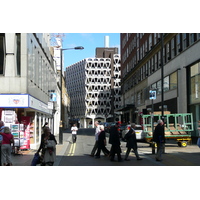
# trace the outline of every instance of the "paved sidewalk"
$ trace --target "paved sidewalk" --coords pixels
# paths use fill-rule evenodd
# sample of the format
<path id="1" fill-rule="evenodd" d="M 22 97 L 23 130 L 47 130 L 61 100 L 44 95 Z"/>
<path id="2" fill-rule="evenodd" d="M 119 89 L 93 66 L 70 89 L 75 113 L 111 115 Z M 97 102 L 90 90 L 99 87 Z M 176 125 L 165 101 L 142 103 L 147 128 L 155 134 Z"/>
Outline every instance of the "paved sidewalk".
<path id="1" fill-rule="evenodd" d="M 14 155 L 12 155 L 12 158 L 13 166 L 31 166 L 31 163 L 35 153 L 36 153 L 37 150 L 30 150 L 26 151 L 21 151 L 20 154 Z M 56 160 L 54 164 L 54 166 L 59 166 L 59 164 L 68 146 L 71 141 L 71 134 L 69 130 L 64 130 L 63 137 L 63 143 L 62 145 L 58 144 L 56 146 Z M 59 144 L 59 135 L 58 136 L 57 134 L 56 139 Z"/>

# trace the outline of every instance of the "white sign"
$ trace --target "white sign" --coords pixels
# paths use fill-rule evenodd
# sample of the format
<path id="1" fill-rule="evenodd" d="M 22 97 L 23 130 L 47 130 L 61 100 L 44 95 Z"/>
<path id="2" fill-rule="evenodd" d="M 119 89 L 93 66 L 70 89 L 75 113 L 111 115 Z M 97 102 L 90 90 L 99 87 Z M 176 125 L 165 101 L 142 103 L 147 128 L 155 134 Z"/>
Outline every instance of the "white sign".
<path id="1" fill-rule="evenodd" d="M 53 102 L 48 102 L 48 109 L 54 110 L 53 109 Z"/>
<path id="2" fill-rule="evenodd" d="M 156 98 L 156 91 L 154 90 L 150 90 L 149 93 L 149 99 L 151 100 L 155 100 Z"/>
<path id="3" fill-rule="evenodd" d="M 28 98 L 29 100 L 28 94 L 22 94 L 24 95 L 16 94 L 0 94 L 0 107 L 15 108 L 27 108 L 28 106 Z"/>

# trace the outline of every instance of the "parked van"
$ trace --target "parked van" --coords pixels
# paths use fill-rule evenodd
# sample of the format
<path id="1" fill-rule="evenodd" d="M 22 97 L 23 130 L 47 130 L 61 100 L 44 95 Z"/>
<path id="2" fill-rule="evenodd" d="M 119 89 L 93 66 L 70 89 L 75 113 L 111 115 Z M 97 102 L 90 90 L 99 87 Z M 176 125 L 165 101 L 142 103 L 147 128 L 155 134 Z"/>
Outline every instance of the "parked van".
<path id="1" fill-rule="evenodd" d="M 136 125 L 135 129 L 136 135 L 136 139 L 139 140 L 144 140 L 145 138 L 145 134 L 143 130 L 141 125 Z M 125 129 L 122 131 L 122 137 L 124 141 L 124 137 L 126 133 L 130 130 L 131 125 L 126 125 Z"/>

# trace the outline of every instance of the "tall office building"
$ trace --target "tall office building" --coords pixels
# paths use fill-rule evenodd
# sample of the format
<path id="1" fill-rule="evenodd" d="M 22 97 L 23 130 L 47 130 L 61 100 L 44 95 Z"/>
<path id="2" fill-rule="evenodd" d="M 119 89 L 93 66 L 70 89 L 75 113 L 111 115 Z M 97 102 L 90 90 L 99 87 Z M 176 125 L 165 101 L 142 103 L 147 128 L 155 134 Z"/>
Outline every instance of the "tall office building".
<path id="1" fill-rule="evenodd" d="M 199 99 L 200 91 L 200 83 L 199 79 L 200 75 L 200 57 L 199 53 L 200 49 L 200 33 L 169 33 L 171 34 L 150 33 L 146 34 L 142 33 L 121 33 L 121 53 L 122 87 L 122 104 L 123 118 L 124 120 L 138 123 L 142 123 L 141 118 L 142 114 L 152 107 L 152 103 L 149 99 L 149 90 L 154 89 L 157 93 L 157 97 L 154 101 L 154 110 L 159 111 L 162 103 L 161 86 L 161 66 L 163 65 L 164 97 L 163 101 L 165 109 L 166 109 L 172 113 L 183 113 L 192 112 L 195 124 L 194 124 L 197 128 L 197 121 L 200 120 L 200 97 Z M 197 137 L 196 129 L 192 134 L 193 137 Z M 161 62 L 163 59 L 163 64 Z"/>

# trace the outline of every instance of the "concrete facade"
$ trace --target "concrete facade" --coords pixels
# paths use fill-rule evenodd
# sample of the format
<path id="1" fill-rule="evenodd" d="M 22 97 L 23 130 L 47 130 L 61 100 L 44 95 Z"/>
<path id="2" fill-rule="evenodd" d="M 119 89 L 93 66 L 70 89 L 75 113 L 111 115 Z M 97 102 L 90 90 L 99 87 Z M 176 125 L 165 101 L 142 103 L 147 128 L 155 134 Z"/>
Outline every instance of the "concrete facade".
<path id="1" fill-rule="evenodd" d="M 32 124 L 31 131 L 30 147 L 33 149 L 37 149 L 40 143 L 41 127 L 45 121 L 48 121 L 51 128 L 54 128 L 53 132 L 58 135 L 58 130 L 54 124 L 53 126 L 53 119 L 52 110 L 48 108 L 48 104 L 50 97 L 49 91 L 54 90 L 59 93 L 57 85 L 57 75 L 54 61 L 50 51 L 50 35 L 46 33 L 45 34 L 39 33 L 34 34 L 32 33 L 6 33 L 4 34 L 0 33 L 0 52 L 1 56 L 0 77 L 0 86 L 1 84 L 0 92 L 5 98 L 6 96 L 8 100 L 0 102 L 1 113 L 5 110 L 13 110 L 17 116 L 18 123 L 22 123 L 21 120 L 22 116 L 30 117 L 30 123 Z M 11 101 L 8 99 L 15 99 L 15 106 L 7 104 Z M 23 104 L 26 97 L 28 97 L 28 104 Z"/>
<path id="2" fill-rule="evenodd" d="M 114 119 L 113 118 L 114 109 L 120 107 L 121 103 L 121 99 L 120 94 L 121 90 L 120 88 L 121 74 L 120 67 L 121 67 L 119 54 L 113 54 L 113 57 L 109 58 L 104 57 L 98 58 L 89 58 L 85 59 L 66 68 L 66 85 L 70 98 L 71 121 L 74 119 L 74 122 L 80 123 L 79 126 L 85 128 L 94 126 L 94 121 L 97 120 L 104 122 L 110 118 Z M 113 89 L 111 92 L 111 80 L 113 83 Z M 111 61 L 114 64 L 111 68 Z M 112 75 L 115 77 L 113 81 L 112 79 Z M 113 95 L 111 94 L 113 91 Z"/>

